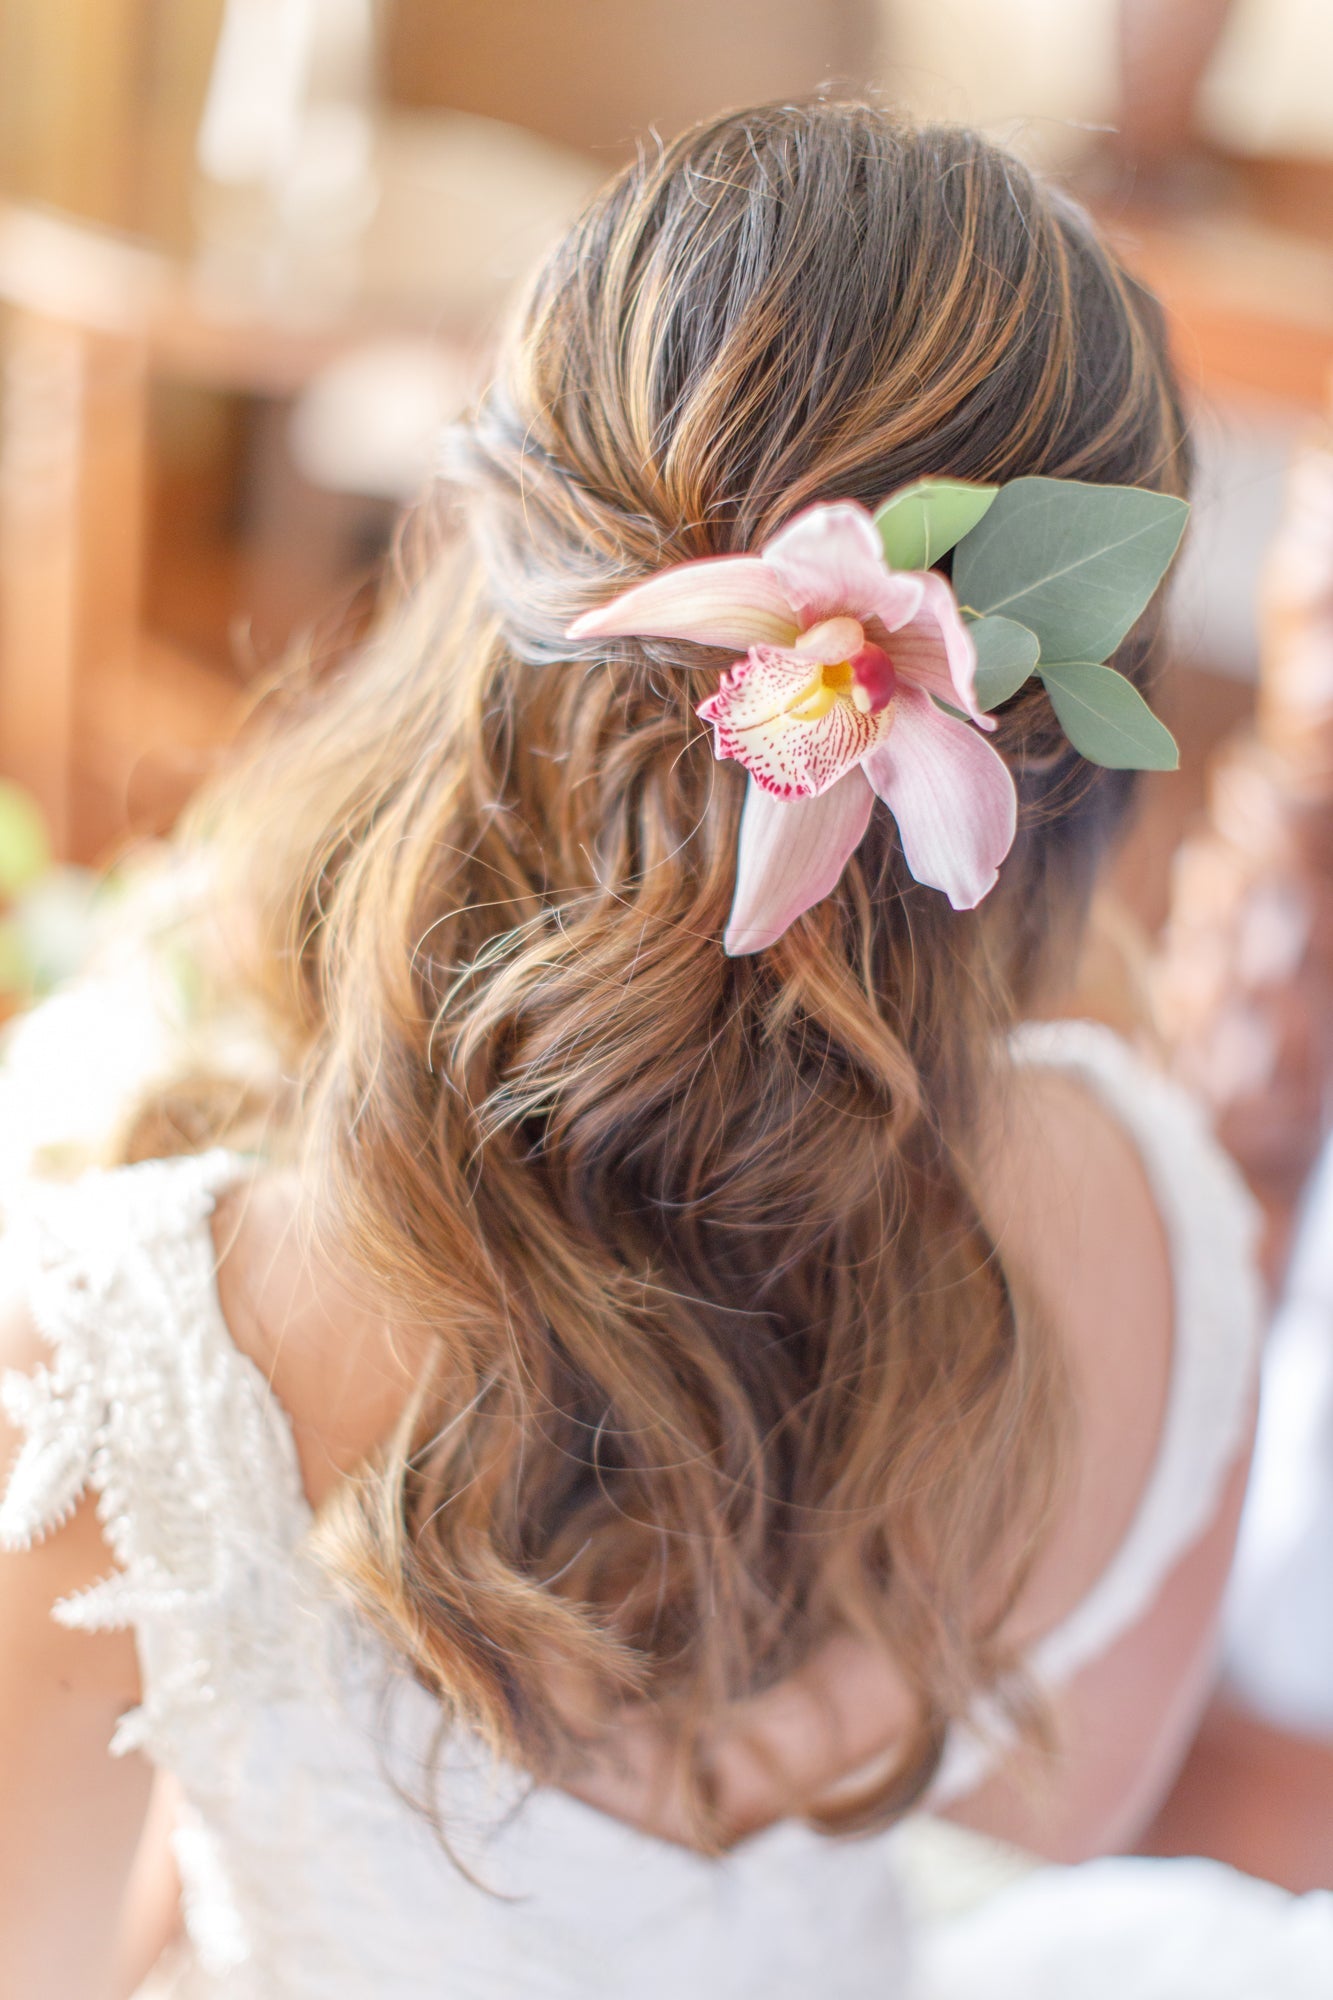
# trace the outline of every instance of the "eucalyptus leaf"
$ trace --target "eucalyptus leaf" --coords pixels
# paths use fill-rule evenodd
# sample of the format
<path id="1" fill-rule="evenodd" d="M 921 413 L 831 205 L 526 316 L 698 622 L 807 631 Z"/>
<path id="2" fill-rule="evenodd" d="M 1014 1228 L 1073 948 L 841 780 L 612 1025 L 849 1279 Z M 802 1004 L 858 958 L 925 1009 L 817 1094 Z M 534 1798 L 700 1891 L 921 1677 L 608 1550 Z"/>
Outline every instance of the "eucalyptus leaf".
<path id="1" fill-rule="evenodd" d="M 1175 739 L 1127 678 L 1104 664 L 1079 661 L 1053 664 L 1042 662 L 1039 671 L 1060 724 L 1074 747 L 1090 761 L 1112 769 L 1176 770 L 1180 763 Z"/>
<path id="2" fill-rule="evenodd" d="M 999 487 L 940 480 L 921 480 L 895 494 L 876 511 L 875 519 L 888 563 L 894 570 L 921 570 L 928 569 L 978 525 L 998 495 Z"/>
<path id="3" fill-rule="evenodd" d="M 979 616 L 998 614 L 1020 621 L 1037 634 L 1043 660 L 1099 664 L 1109 657 L 1146 606 L 1178 546 L 1189 511 L 1185 501 L 1136 487 L 1092 485 L 1064 479 L 1024 478 L 1005 485 L 988 511 L 956 549 L 952 581 L 959 603 Z"/>
<path id="4" fill-rule="evenodd" d="M 1019 690 L 1037 667 L 1039 652 L 1038 639 L 1030 629 L 1008 618 L 991 616 L 972 623 L 969 629 L 977 650 L 976 691 L 978 706 L 987 711 L 997 708 Z"/>

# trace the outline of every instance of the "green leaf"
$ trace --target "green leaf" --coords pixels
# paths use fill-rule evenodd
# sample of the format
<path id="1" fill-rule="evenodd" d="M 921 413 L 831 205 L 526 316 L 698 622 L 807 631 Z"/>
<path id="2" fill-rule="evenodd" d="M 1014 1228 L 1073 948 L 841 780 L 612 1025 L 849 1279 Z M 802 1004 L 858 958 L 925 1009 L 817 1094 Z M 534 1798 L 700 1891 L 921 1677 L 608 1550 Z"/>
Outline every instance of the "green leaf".
<path id="1" fill-rule="evenodd" d="M 14 784 L 0 780 L 0 898 L 10 900 L 46 872 L 52 859 L 46 824 L 39 807 L 28 793 Z"/>
<path id="2" fill-rule="evenodd" d="M 1044 660 L 1098 663 L 1107 659 L 1144 609 L 1178 546 L 1189 511 L 1185 501 L 1135 487 L 1097 486 L 1062 479 L 1024 478 L 1005 485 L 983 519 L 956 550 L 952 583 L 959 602 L 979 616 L 997 613 L 1022 622 L 1037 634 Z"/>
<path id="3" fill-rule="evenodd" d="M 1008 618 L 993 616 L 980 619 L 969 626 L 977 651 L 976 692 L 979 707 L 987 711 L 995 709 L 1017 692 L 1037 667 L 1039 647 L 1036 635 L 1028 628 Z"/>
<path id="4" fill-rule="evenodd" d="M 888 563 L 894 570 L 923 570 L 929 568 L 977 526 L 998 495 L 999 487 L 938 480 L 921 480 L 895 494 L 876 511 L 875 519 Z"/>
<path id="5" fill-rule="evenodd" d="M 1180 765 L 1175 739 L 1125 676 L 1102 664 L 1080 661 L 1054 664 L 1041 663 L 1039 671 L 1059 721 L 1073 746 L 1090 761 L 1112 769 L 1174 770 Z"/>

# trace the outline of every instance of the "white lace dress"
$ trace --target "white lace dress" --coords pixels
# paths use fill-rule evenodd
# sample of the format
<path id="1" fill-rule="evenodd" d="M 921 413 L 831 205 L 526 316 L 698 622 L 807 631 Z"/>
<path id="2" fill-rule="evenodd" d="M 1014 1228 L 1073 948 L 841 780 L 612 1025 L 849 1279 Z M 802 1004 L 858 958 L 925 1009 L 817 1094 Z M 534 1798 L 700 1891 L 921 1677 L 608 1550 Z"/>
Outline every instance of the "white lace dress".
<path id="1" fill-rule="evenodd" d="M 18 1548 L 60 1524 L 86 1488 L 96 1490 L 117 1573 L 57 1612 L 70 1626 L 132 1626 L 142 1661 L 143 1705 L 121 1722 L 114 1749 L 138 1748 L 177 1777 L 187 1806 L 176 1837 L 189 1937 L 169 1989 L 183 2000 L 560 2000 L 860 2000 L 860 1996 L 1038 2000 L 1097 1995 L 1300 2000 L 1333 1993 L 1333 1916 L 1321 1898 L 1291 1899 L 1201 1864 L 1102 1863 L 1090 1870 L 1041 1870 L 950 1921 L 911 1922 L 904 1830 L 848 1843 L 783 1822 L 713 1862 L 644 1834 L 498 1765 L 461 1733 L 448 1740 L 436 1780 L 449 1852 L 419 1809 L 440 1719 L 435 1705 L 334 1595 L 303 1547 L 310 1522 L 289 1423 L 261 1375 L 233 1344 L 218 1306 L 209 1218 L 214 1199 L 248 1164 L 219 1151 L 31 1191 L 9 1218 L 5 1242 L 52 1355 L 45 1371 L 6 1379 L 5 1406 L 27 1435 L 0 1511 L 0 1540 Z M 1158 1461 L 1131 1532 L 1097 1589 L 1032 1662 L 1054 1684 L 1099 1652 L 1145 1608 L 1176 1559 L 1208 1522 L 1246 1422 L 1259 1320 L 1248 1204 L 1188 1105 L 1100 1029 L 1068 1025 L 1024 1031 L 1019 1056 L 1072 1069 L 1114 1109 L 1140 1147 L 1172 1243 L 1178 1311 L 1172 1386 Z M 939 1793 L 964 1790 L 984 1768 L 980 1734 L 951 1747 Z"/>

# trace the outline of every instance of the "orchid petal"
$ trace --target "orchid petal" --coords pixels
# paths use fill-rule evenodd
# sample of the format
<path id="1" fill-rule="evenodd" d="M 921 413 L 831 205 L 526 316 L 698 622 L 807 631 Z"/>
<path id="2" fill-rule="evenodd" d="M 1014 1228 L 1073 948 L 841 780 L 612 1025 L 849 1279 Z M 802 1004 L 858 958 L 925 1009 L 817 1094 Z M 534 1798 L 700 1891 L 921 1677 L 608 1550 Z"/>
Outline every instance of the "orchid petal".
<path id="1" fill-rule="evenodd" d="M 862 767 L 874 791 L 894 813 L 908 867 L 916 880 L 946 893 L 954 909 L 972 909 L 989 893 L 1015 837 L 1017 800 L 1013 780 L 1003 760 L 971 726 L 944 714 L 920 688 L 902 685 L 892 706 L 892 725 L 883 741 L 870 752 Z"/>
<path id="2" fill-rule="evenodd" d="M 904 679 L 962 710 L 984 729 L 993 731 L 997 722 L 979 708 L 975 688 L 976 646 L 946 579 L 928 571 L 918 578 L 924 589 L 920 608 L 906 624 L 893 632 L 887 648 L 896 672 Z"/>
<path id="3" fill-rule="evenodd" d="M 781 800 L 750 779 L 743 811 L 738 846 L 736 890 L 723 948 L 733 958 L 762 950 L 775 942 L 799 915 L 831 893 L 866 830 L 875 796 L 859 770 L 853 770 L 839 783 L 815 799 Z"/>
<path id="4" fill-rule="evenodd" d="M 834 665 L 852 661 L 866 646 L 864 631 L 858 620 L 846 615 L 840 615 L 820 622 L 802 632 L 795 644 L 795 651 L 815 664 Z"/>
<path id="5" fill-rule="evenodd" d="M 864 757 L 889 726 L 890 710 L 866 715 L 849 700 L 829 697 L 824 713 L 806 717 L 792 710 L 812 695 L 816 707 L 822 676 L 821 664 L 795 651 L 760 646 L 723 676 L 717 691 L 698 706 L 697 714 L 713 726 L 715 756 L 738 760 L 766 791 L 783 798 L 813 797 L 828 791 Z"/>
<path id="6" fill-rule="evenodd" d="M 922 578 L 912 574 L 891 572 L 885 563 L 881 540 L 869 513 L 854 502 L 815 505 L 792 521 L 764 546 L 761 559 L 774 572 L 805 628 L 833 616 L 850 615 L 863 623 L 874 615 L 892 630 L 912 617 L 922 600 Z"/>
<path id="7" fill-rule="evenodd" d="M 646 579 L 606 604 L 577 618 L 565 634 L 572 639 L 619 636 L 660 637 L 722 647 L 789 646 L 798 634 L 798 624 L 790 602 L 776 574 L 761 558 L 751 557 L 706 558 L 674 566 Z"/>

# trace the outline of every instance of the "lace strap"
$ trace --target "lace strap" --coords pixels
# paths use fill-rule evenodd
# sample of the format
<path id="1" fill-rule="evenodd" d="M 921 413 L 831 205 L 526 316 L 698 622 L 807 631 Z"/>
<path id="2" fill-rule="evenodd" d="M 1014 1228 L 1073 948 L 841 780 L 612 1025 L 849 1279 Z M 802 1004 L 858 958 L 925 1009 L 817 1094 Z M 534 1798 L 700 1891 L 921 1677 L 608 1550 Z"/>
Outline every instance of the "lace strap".
<path id="1" fill-rule="evenodd" d="M 29 1376 L 10 1371 L 0 1384 L 5 1411 L 24 1436 L 0 1510 L 0 1547 L 20 1550 L 60 1527 L 86 1492 L 95 1494 L 116 1571 L 55 1608 L 61 1624 L 88 1629 L 135 1628 L 144 1667 L 144 1707 L 121 1726 L 115 1748 L 146 1742 L 186 1686 L 207 1676 L 215 1693 L 220 1674 L 263 1661 L 266 1594 L 283 1600 L 279 1616 L 289 1622 L 292 1560 L 310 1522 L 290 1427 L 256 1367 L 234 1346 L 218 1305 L 209 1217 L 218 1194 L 247 1171 L 236 1155 L 214 1153 L 90 1175 L 69 1187 L 31 1187 L 7 1219 L 2 1254 L 52 1358 Z"/>

